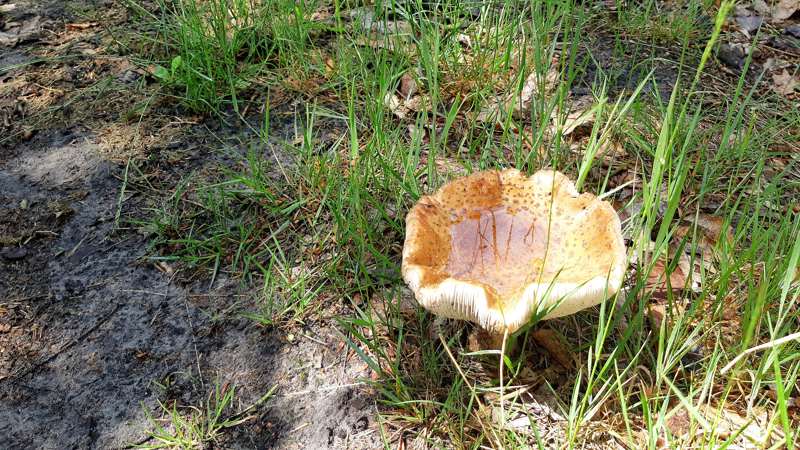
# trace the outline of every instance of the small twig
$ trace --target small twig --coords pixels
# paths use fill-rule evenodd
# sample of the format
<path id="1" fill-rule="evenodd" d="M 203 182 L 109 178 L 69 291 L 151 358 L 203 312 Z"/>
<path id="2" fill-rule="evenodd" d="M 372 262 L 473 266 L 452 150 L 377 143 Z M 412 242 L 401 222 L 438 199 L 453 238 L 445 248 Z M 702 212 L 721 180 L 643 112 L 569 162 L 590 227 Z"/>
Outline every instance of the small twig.
<path id="1" fill-rule="evenodd" d="M 763 344 L 761 344 L 746 350 L 737 356 L 721 369 L 720 373 L 724 374 L 743 358 L 749 354 L 765 349 L 771 348 L 793 340 L 800 339 L 800 332 L 797 332 Z"/>
<path id="2" fill-rule="evenodd" d="M 94 332 L 107 322 L 121 309 L 122 305 L 118 304 L 112 311 L 102 318 L 98 320 L 95 324 L 75 339 L 62 347 L 57 351 L 25 370 L 21 372 L 3 380 L 0 380 L 0 382 L 5 381 L 17 380 L 25 376 L 50 362 L 64 352 L 83 340 Z"/>
<path id="3" fill-rule="evenodd" d="M 639 180 L 634 179 L 622 184 L 611 190 L 607 192 L 600 194 L 598 197 L 599 200 L 602 200 L 613 195 L 617 192 L 625 188 L 630 185 L 634 184 L 634 183 Z"/>
<path id="4" fill-rule="evenodd" d="M 501 416 L 500 418 L 501 426 L 505 426 L 505 421 L 504 392 L 504 361 L 506 349 L 507 340 L 509 335 L 509 331 L 507 327 L 506 328 L 503 335 L 500 357 L 499 377 L 500 399 L 500 406 Z"/>
<path id="5" fill-rule="evenodd" d="M 320 340 L 308 335 L 303 333 L 299 333 L 300 336 L 305 337 L 305 338 L 322 346 L 327 348 L 330 345 Z"/>
<path id="6" fill-rule="evenodd" d="M 165 293 L 150 291 L 144 290 L 128 289 L 124 289 L 119 292 L 131 293 L 144 294 L 155 295 L 164 297 L 168 297 L 170 295 L 166 293 Z"/>
<path id="7" fill-rule="evenodd" d="M 118 229 L 121 216 L 125 193 L 127 188 L 129 168 L 131 163 L 132 157 L 129 157 L 123 173 L 123 178 L 122 183 L 119 194 L 117 200 L 117 208 L 115 214 L 114 220 L 113 229 Z"/>
<path id="8" fill-rule="evenodd" d="M 315 389 L 311 389 L 302 391 L 291 392 L 284 394 L 277 394 L 272 397 L 275 398 L 288 398 L 305 395 L 312 393 L 331 391 L 344 388 L 348 388 L 366 385 L 366 382 L 355 382 L 357 383 L 352 383 L 341 385 L 328 386 Z"/>
<path id="9" fill-rule="evenodd" d="M 294 428 L 287 433 L 290 434 L 291 434 L 302 429 L 307 427 L 310 423 L 311 422 L 306 422 Z"/>
<path id="10" fill-rule="evenodd" d="M 65 254 L 66 258 L 69 258 L 73 256 L 78 249 L 89 236 L 90 235 L 86 235 L 69 251 Z"/>
<path id="11" fill-rule="evenodd" d="M 463 381 L 473 394 L 476 401 L 480 408 L 481 409 L 485 409 L 485 407 L 478 396 L 475 386 L 470 382 L 455 359 L 446 342 L 443 336 L 439 332 L 439 337 L 446 352 L 459 373 Z M 503 448 L 501 442 L 494 429 L 485 425 L 479 413 L 476 413 L 475 416 L 483 428 L 491 431 L 498 444 L 501 449 Z"/>
<path id="12" fill-rule="evenodd" d="M 252 404 L 243 410 L 229 417 L 229 420 L 234 420 L 243 419 L 249 412 L 273 397 L 274 394 L 279 384 L 275 384 L 272 388 L 270 388 L 266 394 L 261 397 Z"/>
<path id="13" fill-rule="evenodd" d="M 8 305 L 20 303 L 29 300 L 37 299 L 49 296 L 50 294 L 48 291 L 47 293 L 43 293 L 21 297 L 13 298 L 6 302 L 0 303 L 0 305 Z"/>

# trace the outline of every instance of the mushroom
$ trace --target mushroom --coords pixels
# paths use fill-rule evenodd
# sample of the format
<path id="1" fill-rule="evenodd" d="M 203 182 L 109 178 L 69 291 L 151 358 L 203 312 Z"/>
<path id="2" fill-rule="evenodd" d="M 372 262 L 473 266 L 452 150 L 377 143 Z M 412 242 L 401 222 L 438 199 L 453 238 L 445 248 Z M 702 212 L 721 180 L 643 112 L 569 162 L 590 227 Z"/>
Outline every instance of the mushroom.
<path id="1" fill-rule="evenodd" d="M 625 273 L 626 253 L 618 215 L 610 204 L 588 193 L 579 194 L 570 180 L 558 171 L 542 170 L 528 177 L 514 168 L 501 171 L 484 171 L 454 180 L 440 188 L 435 194 L 421 198 L 406 216 L 406 234 L 402 262 L 402 276 L 422 306 L 437 315 L 476 322 L 492 335 L 496 345 L 498 336 L 516 331 L 534 318 L 547 319 L 568 315 L 599 303 L 619 290 Z"/>

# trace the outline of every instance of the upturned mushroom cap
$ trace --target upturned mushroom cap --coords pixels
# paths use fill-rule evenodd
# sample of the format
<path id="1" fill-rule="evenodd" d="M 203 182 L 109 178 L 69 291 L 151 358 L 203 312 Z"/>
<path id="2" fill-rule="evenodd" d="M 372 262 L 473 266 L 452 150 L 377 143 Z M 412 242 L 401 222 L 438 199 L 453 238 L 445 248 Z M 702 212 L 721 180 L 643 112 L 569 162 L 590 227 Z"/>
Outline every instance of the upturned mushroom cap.
<path id="1" fill-rule="evenodd" d="M 422 197 L 406 216 L 406 237 L 403 251 L 402 274 L 420 304 L 437 315 L 476 322 L 491 332 L 516 331 L 538 313 L 547 319 L 567 315 L 596 304 L 617 292 L 622 283 L 625 271 L 626 255 L 619 217 L 609 203 L 598 199 L 590 193 L 579 194 L 570 180 L 558 171 L 542 170 L 528 178 L 514 168 L 501 171 L 483 171 L 452 181 L 432 195 Z"/>

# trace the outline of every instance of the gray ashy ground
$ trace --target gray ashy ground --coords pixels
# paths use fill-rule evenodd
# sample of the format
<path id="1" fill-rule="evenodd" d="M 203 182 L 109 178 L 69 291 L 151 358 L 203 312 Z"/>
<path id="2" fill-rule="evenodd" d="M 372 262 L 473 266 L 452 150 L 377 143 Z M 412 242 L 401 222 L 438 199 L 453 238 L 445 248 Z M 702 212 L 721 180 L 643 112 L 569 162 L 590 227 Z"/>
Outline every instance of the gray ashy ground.
<path id="1" fill-rule="evenodd" d="M 376 446 L 374 397 L 359 380 L 369 374 L 343 342 L 332 321 L 306 323 L 305 328 L 290 330 L 297 337 L 288 343 L 286 331 L 260 327 L 240 313 L 253 307 L 254 290 L 220 277 L 210 288 L 208 280 L 184 286 L 144 257 L 148 239 L 134 230 L 115 229 L 125 161 L 132 152 L 157 168 L 168 167 L 173 182 L 196 168 L 220 166 L 219 134 L 238 143 L 241 130 L 223 130 L 213 136 L 174 118 L 180 111 L 150 114 L 141 122 L 124 120 L 142 98 L 128 89 L 142 78 L 124 56 L 105 53 L 114 43 L 103 30 L 131 20 L 123 6 L 111 0 L 19 0 L 0 14 L 0 110 L 0 449 L 57 449 L 118 448 L 145 441 L 149 425 L 144 410 L 161 417 L 158 404 L 201 405 L 216 386 L 236 387 L 235 411 L 245 409 L 277 385 L 273 398 L 248 411 L 249 421 L 223 433 L 220 448 L 368 448 Z M 125 215 L 140 206 L 130 188 L 124 197 Z M 132 151 L 124 146 L 145 134 L 150 140 Z M 180 154 L 180 163 L 164 162 L 163 154 Z M 155 115 L 165 120 L 148 128 Z"/>
<path id="2" fill-rule="evenodd" d="M 275 397 L 251 411 L 252 419 L 226 433 L 221 448 L 368 448 L 376 446 L 374 399 L 359 379 L 367 374 L 330 324 L 316 324 L 296 333 L 292 344 L 280 330 L 265 331 L 229 307 L 249 297 L 237 282 L 217 281 L 213 287 L 183 287 L 171 281 L 171 277 L 141 259 L 147 241 L 137 233 L 113 231 L 123 167 L 98 157 L 95 137 L 85 130 L 78 127 L 41 134 L 15 148 L 0 165 L 0 234 L 4 239 L 0 259 L 0 434 L 3 448 L 116 448 L 144 440 L 149 426 L 142 410 L 157 411 L 157 400 L 185 405 L 201 403 L 214 388 L 215 381 L 237 387 L 237 404 L 243 409 L 277 385 Z"/>

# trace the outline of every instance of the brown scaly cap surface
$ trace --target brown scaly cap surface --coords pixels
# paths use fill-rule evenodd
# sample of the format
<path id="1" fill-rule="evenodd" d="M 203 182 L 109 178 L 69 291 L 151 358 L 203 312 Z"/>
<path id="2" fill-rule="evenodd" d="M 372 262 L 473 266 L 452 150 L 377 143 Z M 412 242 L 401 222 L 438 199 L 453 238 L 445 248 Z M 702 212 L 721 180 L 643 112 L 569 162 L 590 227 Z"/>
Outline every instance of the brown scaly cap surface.
<path id="1" fill-rule="evenodd" d="M 617 292 L 622 283 L 626 264 L 626 257 L 619 219 L 611 205 L 589 193 L 578 194 L 572 182 L 560 172 L 542 170 L 528 178 L 514 168 L 501 171 L 483 171 L 452 181 L 432 195 L 422 197 L 406 216 L 406 235 L 402 265 L 403 276 L 422 306 L 438 315 L 473 321 L 493 332 L 514 331 L 526 323 L 537 313 L 552 318 L 570 314 L 598 303 Z"/>

